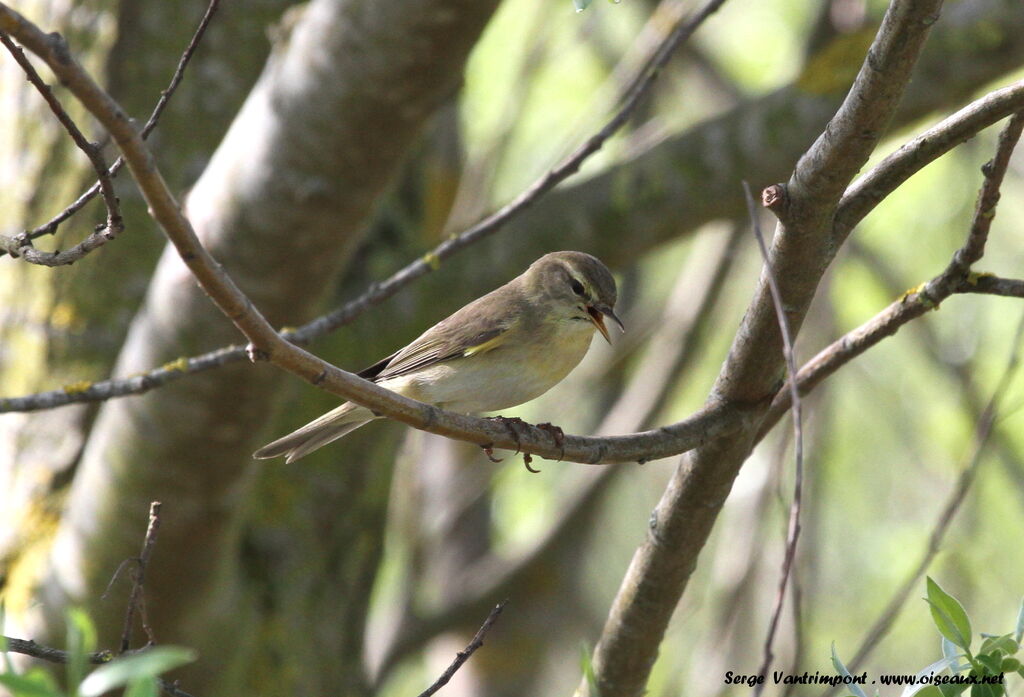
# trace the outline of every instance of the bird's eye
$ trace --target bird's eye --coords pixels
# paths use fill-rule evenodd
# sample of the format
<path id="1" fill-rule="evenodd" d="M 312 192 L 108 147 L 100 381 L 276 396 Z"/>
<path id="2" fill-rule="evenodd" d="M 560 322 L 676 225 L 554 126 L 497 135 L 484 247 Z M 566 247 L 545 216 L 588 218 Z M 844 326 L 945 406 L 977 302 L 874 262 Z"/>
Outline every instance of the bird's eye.
<path id="1" fill-rule="evenodd" d="M 570 285 L 574 293 L 580 296 L 584 296 L 584 287 L 579 281 L 575 279 L 571 279 Z"/>

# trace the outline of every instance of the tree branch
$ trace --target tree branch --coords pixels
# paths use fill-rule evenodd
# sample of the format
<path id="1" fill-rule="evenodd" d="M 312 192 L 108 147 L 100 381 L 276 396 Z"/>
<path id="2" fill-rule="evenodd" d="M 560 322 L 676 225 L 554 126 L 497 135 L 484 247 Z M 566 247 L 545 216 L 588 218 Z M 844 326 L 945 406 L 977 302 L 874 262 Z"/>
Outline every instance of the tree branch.
<path id="1" fill-rule="evenodd" d="M 32 640 L 27 640 L 4 636 L 0 645 L 0 650 L 21 654 L 59 664 L 66 664 L 70 662 L 71 656 L 69 652 L 41 645 Z M 94 652 L 87 653 L 85 658 L 87 663 L 95 665 L 107 663 L 114 659 L 114 653 L 108 649 Z"/>
<path id="2" fill-rule="evenodd" d="M 938 307 L 940 303 L 952 295 L 960 293 L 1000 295 L 1011 297 L 1024 297 L 1024 281 L 997 277 L 990 274 L 970 272 L 970 265 L 981 258 L 999 195 L 999 189 L 1008 166 L 1010 156 L 1024 129 L 1024 112 L 1016 112 L 1000 134 L 996 156 L 982 168 L 985 178 L 979 193 L 968 237 L 942 273 L 908 292 L 870 320 L 831 344 L 806 363 L 796 375 L 799 394 L 804 395 L 841 367 L 885 338 L 894 334 L 905 324 Z M 763 438 L 789 408 L 789 391 L 783 389 L 776 396 L 760 429 L 758 439 Z"/>
<path id="3" fill-rule="evenodd" d="M 852 89 L 824 132 L 800 160 L 775 211 L 781 222 L 772 247 L 770 264 L 778 281 L 789 327 L 798 332 L 822 275 L 836 251 L 830 244 L 830 223 L 841 194 L 875 147 L 892 116 L 941 3 L 937 0 L 895 0 L 889 7 Z M 651 518 L 646 539 L 636 552 L 611 609 L 593 659 L 598 692 L 604 697 L 633 697 L 642 694 L 666 628 L 742 463 L 749 454 L 758 426 L 754 426 L 691 452 L 679 465 Z M 710 397 L 710 403 L 756 404 L 775 395 L 784 365 L 781 336 L 764 273 Z M 586 680 L 578 688 L 577 695 L 594 697 Z"/>
<path id="4" fill-rule="evenodd" d="M 917 172 L 955 147 L 969 140 L 982 130 L 1024 108 L 1024 79 L 991 92 L 969 104 L 922 133 L 879 162 L 873 169 L 853 183 L 844 194 L 836 211 L 833 233 L 835 244 L 841 244 L 857 224 L 879 203 Z"/>
<path id="5" fill-rule="evenodd" d="M 184 76 L 185 71 L 219 5 L 220 0 L 209 0 L 209 4 L 196 30 L 180 58 L 168 86 L 161 92 L 161 96 L 141 132 L 142 138 L 146 139 L 156 126 L 161 115 Z M 23 233 L 28 242 L 44 235 L 52 235 L 56 233 L 60 225 L 79 211 L 104 188 L 104 178 L 111 180 L 117 176 L 124 164 L 124 157 L 118 157 L 108 171 L 105 167 L 99 173 L 100 179 L 60 213 L 47 222 Z M 78 257 L 79 258 L 103 243 L 95 244 L 92 240 L 94 234 L 74 249 L 91 244 L 92 246 Z M 11 251 L 3 243 L 4 238 L 0 238 L 0 256 Z M 60 263 L 71 263 L 76 259 Z M 35 255 L 46 254 L 37 251 Z M 65 257 L 55 256 L 55 260 Z M 69 250 L 65 255 L 75 250 Z"/>
<path id="6" fill-rule="evenodd" d="M 774 658 L 773 642 L 783 608 L 787 586 L 790 578 L 801 528 L 802 493 L 803 489 L 803 424 L 801 400 L 793 379 L 797 373 L 793 344 L 779 287 L 771 266 L 771 262 L 758 221 L 758 212 L 755 207 L 748 183 L 744 180 L 743 185 L 753 229 L 764 264 L 764 275 L 768 285 L 782 340 L 785 365 L 791 383 L 790 390 L 792 409 L 795 462 L 793 498 L 790 507 L 784 557 L 777 591 L 763 648 L 763 658 L 759 673 L 766 676 Z M 757 684 L 754 690 L 755 697 L 759 697 L 763 691 L 764 683 Z"/>
<path id="7" fill-rule="evenodd" d="M 267 360 L 319 387 L 409 425 L 460 440 L 547 457 L 594 464 L 652 459 L 680 453 L 727 432 L 744 422 L 748 415 L 744 408 L 712 406 L 685 421 L 642 433 L 603 439 L 567 437 L 560 443 L 547 431 L 533 427 L 514 435 L 493 421 L 456 414 L 403 397 L 339 369 L 287 341 L 274 330 L 201 243 L 162 178 L 150 152 L 120 107 L 93 81 L 70 54 L 59 35 L 48 35 L 0 2 L 0 28 L 9 32 L 43 59 L 109 132 L 121 149 L 155 220 L 162 228 L 206 294 L 251 342 L 248 352 L 252 360 Z"/>
<path id="8" fill-rule="evenodd" d="M 155 643 L 154 635 L 146 617 L 145 608 L 145 600 L 143 594 L 146 568 L 154 546 L 160 525 L 160 518 L 161 502 L 154 501 L 150 504 L 149 521 L 139 557 L 132 561 L 136 562 L 137 566 L 132 574 L 132 588 L 127 605 L 120 647 L 120 654 L 129 651 L 135 613 L 138 611 L 142 620 L 142 626 L 149 644 Z"/>
<path id="9" fill-rule="evenodd" d="M 118 656 L 130 653 L 142 653 L 154 643 L 152 633 L 144 619 L 143 623 L 149 638 L 149 645 L 138 651 L 129 652 L 128 647 L 132 621 L 135 610 L 142 607 L 141 593 L 144 581 L 144 572 L 156 540 L 156 536 L 160 523 L 160 502 L 153 501 L 150 506 L 150 519 L 144 538 L 140 557 L 132 560 L 139 564 L 139 569 L 133 576 L 133 587 L 127 606 L 124 632 Z M 60 664 L 69 664 L 73 655 L 69 652 L 41 645 L 32 640 L 26 640 L 3 636 L 0 640 L 0 652 L 9 651 Z M 157 677 L 157 682 L 161 690 L 173 697 L 193 697 L 189 693 L 179 688 L 177 684 Z M 115 654 L 109 650 L 86 653 L 85 661 L 90 664 L 104 664 L 115 660 Z"/>
<path id="10" fill-rule="evenodd" d="M 31 235 L 26 233 L 12 237 L 0 235 L 0 249 L 14 257 L 19 257 L 30 263 L 48 266 L 68 265 L 73 263 L 117 236 L 124 228 L 118 200 L 114 192 L 110 174 L 107 170 L 106 163 L 98 145 L 88 140 L 63 108 L 50 87 L 45 84 L 22 50 L 13 43 L 4 31 L 0 31 L 0 41 L 23 70 L 28 80 L 41 95 L 75 144 L 88 158 L 99 178 L 96 189 L 102 192 L 108 216 L 105 225 L 99 227 L 85 240 L 69 250 L 62 252 L 43 252 L 34 248 Z"/>

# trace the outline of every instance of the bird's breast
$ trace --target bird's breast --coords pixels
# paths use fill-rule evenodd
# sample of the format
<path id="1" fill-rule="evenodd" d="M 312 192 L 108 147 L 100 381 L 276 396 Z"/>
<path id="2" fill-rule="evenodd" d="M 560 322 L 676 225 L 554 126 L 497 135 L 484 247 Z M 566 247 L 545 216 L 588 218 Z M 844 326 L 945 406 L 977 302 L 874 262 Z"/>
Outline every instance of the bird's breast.
<path id="1" fill-rule="evenodd" d="M 577 322 L 545 336 L 534 336 L 532 341 L 509 340 L 489 352 L 444 362 L 396 380 L 384 386 L 413 398 L 464 413 L 497 411 L 518 405 L 540 396 L 567 376 L 585 355 L 593 336 L 593 325 Z"/>

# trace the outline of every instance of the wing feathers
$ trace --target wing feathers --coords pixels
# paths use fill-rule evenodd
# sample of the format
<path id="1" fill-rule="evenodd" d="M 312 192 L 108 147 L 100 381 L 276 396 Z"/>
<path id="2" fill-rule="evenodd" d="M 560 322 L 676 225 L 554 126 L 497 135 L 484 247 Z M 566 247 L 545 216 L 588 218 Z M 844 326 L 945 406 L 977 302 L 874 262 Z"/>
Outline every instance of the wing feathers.
<path id="1" fill-rule="evenodd" d="M 485 353 L 499 347 L 520 322 L 523 309 L 523 302 L 516 289 L 507 285 L 471 303 L 430 329 L 403 349 L 362 372 L 360 376 L 379 381 L 408 374 L 443 361 Z"/>

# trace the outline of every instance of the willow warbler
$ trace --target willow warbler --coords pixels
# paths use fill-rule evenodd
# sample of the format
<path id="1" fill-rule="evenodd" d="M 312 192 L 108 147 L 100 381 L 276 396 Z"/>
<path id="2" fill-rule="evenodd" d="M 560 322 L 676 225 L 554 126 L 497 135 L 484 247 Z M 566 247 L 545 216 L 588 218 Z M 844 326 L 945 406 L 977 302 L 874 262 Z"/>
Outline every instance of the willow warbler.
<path id="1" fill-rule="evenodd" d="M 537 398 L 563 379 L 582 359 L 589 347 L 595 328 L 611 343 L 603 318 L 610 318 L 625 330 L 614 309 L 617 294 L 615 281 L 606 266 L 592 255 L 574 251 L 548 253 L 533 263 L 524 273 L 497 289 L 473 301 L 422 334 L 409 345 L 357 374 L 406 397 L 462 413 L 497 411 Z M 343 436 L 378 417 L 367 408 L 348 402 L 253 453 L 255 458 L 271 458 L 284 455 L 289 463 Z"/>

